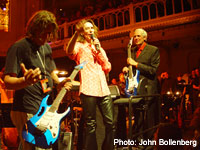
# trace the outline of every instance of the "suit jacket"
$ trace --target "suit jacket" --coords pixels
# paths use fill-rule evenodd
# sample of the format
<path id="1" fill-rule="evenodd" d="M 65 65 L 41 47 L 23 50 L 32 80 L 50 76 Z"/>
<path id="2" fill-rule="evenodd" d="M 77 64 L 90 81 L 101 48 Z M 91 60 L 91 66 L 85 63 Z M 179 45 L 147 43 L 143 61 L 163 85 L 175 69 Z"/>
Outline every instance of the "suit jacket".
<path id="1" fill-rule="evenodd" d="M 140 72 L 140 79 L 144 78 L 145 79 L 147 80 L 147 94 L 154 94 L 158 93 L 158 84 L 156 74 L 158 68 L 160 63 L 160 55 L 159 50 L 157 47 L 147 44 L 144 48 L 140 54 L 138 58 L 136 58 L 137 47 L 131 48 L 132 52 L 131 54 L 133 59 L 137 62 L 138 62 L 137 68 Z"/>

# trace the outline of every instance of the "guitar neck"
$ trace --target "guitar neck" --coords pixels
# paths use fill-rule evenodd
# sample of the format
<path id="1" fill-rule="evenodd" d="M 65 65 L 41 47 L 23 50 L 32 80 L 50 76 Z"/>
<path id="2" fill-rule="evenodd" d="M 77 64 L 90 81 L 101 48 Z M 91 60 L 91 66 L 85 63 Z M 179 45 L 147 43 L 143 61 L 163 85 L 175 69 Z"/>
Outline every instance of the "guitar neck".
<path id="1" fill-rule="evenodd" d="M 131 65 L 129 65 L 129 78 L 132 78 L 133 76 L 133 70 Z"/>
<path id="2" fill-rule="evenodd" d="M 65 87 L 63 87 L 58 94 L 55 99 L 52 105 L 49 110 L 50 112 L 54 112 L 57 111 L 60 104 L 60 103 L 65 95 L 67 91 L 66 91 Z M 72 80 L 74 80 L 75 77 L 79 71 L 79 69 L 75 68 L 69 78 Z"/>
<path id="3" fill-rule="evenodd" d="M 132 65 L 129 65 L 129 78 L 132 78 L 133 76 L 133 70 L 132 72 L 133 68 L 132 70 Z M 127 50 L 128 56 L 128 58 L 131 58 L 131 45 L 129 45 Z"/>

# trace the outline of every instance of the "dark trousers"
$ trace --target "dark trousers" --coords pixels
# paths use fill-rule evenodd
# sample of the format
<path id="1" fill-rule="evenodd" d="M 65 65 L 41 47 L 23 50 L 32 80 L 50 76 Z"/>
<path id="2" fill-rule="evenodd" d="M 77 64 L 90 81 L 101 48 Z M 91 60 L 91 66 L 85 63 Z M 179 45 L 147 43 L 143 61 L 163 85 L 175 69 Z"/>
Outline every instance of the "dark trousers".
<path id="1" fill-rule="evenodd" d="M 104 124 L 105 126 L 105 138 L 102 145 L 102 150 L 113 150 L 114 144 L 114 136 L 115 128 L 113 118 L 113 105 L 112 100 L 110 96 L 102 97 L 97 97 L 89 96 L 82 94 L 80 95 L 82 102 L 83 112 L 85 123 L 85 131 L 83 141 L 84 145 L 83 143 L 84 150 L 96 150 L 98 149 L 97 145 L 96 136 L 96 106 L 97 104 L 102 115 Z"/>
<path id="2" fill-rule="evenodd" d="M 139 134 L 138 136 L 134 137 L 133 138 L 138 142 L 140 143 L 142 139 L 147 140 L 153 140 L 154 138 L 154 134 L 156 130 L 155 126 L 159 124 L 160 120 L 160 102 L 158 99 L 154 99 L 144 103 L 138 104 L 133 107 L 134 111 L 135 122 L 133 127 L 134 131 L 134 132 L 133 136 Z M 142 146 L 138 149 L 149 150 L 153 149 L 151 145 L 146 145 L 148 146 Z M 146 130 L 146 132 L 143 131 Z"/>
<path id="3" fill-rule="evenodd" d="M 123 105 L 119 105 L 117 106 L 118 108 L 118 113 L 116 114 L 117 113 L 113 114 L 118 116 L 115 117 L 117 118 L 116 123 L 116 138 L 119 139 L 123 140 L 127 140 L 126 129 L 126 107 Z"/>

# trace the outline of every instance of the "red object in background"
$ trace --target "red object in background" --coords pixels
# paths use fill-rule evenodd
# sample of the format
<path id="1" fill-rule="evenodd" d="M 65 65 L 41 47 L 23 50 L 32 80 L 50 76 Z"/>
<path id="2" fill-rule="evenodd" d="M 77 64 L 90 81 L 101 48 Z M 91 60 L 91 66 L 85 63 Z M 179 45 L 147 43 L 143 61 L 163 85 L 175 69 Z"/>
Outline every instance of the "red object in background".
<path id="1" fill-rule="evenodd" d="M 2 139 L 3 143 L 2 144 L 7 147 L 8 150 L 17 150 L 18 148 L 19 143 L 19 139 L 18 135 L 17 130 L 16 128 L 2 128 Z"/>

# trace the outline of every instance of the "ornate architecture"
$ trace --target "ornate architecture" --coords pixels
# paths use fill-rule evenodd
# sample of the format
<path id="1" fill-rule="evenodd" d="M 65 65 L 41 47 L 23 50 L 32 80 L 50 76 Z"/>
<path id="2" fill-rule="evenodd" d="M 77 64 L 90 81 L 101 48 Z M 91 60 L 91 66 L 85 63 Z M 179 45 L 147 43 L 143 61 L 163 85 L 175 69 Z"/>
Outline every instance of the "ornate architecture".
<path id="1" fill-rule="evenodd" d="M 126 51 L 127 45 L 133 29 L 138 28 L 143 28 L 148 31 L 148 42 L 153 44 L 159 47 L 161 55 L 161 64 L 159 69 L 159 73 L 165 71 L 167 71 L 174 75 L 181 73 L 185 73 L 190 72 L 192 68 L 200 65 L 200 53 L 198 50 L 198 45 L 200 38 L 200 4 L 196 3 L 193 1 L 182 0 L 178 1 L 174 0 L 149 0 L 134 4 L 132 3 L 122 8 L 119 8 L 100 13 L 89 17 L 93 19 L 100 30 L 99 38 L 103 46 L 106 50 L 108 54 L 110 60 L 113 66 L 111 73 L 111 77 L 116 77 L 120 73 L 121 69 L 126 63 Z M 57 57 L 58 63 L 65 56 L 65 52 L 63 50 L 68 42 L 71 36 L 74 32 L 75 24 L 80 20 L 76 20 L 71 22 L 66 22 L 60 25 L 59 34 L 59 40 L 50 44 L 53 48 L 53 54 L 56 59 Z M 109 27 L 108 24 L 107 17 L 115 21 Z"/>
<path id="2" fill-rule="evenodd" d="M 200 65 L 200 58 L 199 45 L 198 45 L 200 38 L 200 5 L 198 0 L 148 0 L 138 3 L 131 3 L 123 7 L 107 10 L 103 12 L 97 13 L 95 15 L 88 17 L 93 19 L 100 30 L 98 39 L 99 38 L 102 45 L 107 52 L 109 58 L 113 66 L 110 75 L 112 77 L 117 77 L 120 72 L 122 67 L 126 65 L 127 47 L 133 29 L 140 27 L 148 31 L 148 42 L 159 47 L 161 55 L 161 62 L 159 70 L 159 73 L 166 71 L 170 72 L 173 76 L 179 73 L 186 73 L 190 72 L 192 68 Z M 46 5 L 47 1 L 43 0 L 33 1 L 35 0 L 21 0 L 20 2 L 10 1 L 10 24 L 8 32 L 0 31 L 0 37 L 1 45 L 0 43 L 1 69 L 3 65 L 7 50 L 12 43 L 22 37 L 24 33 L 26 23 L 31 14 L 40 9 L 50 8 L 50 6 L 56 4 L 56 0 L 48 1 L 48 7 Z M 53 49 L 53 56 L 59 69 L 70 71 L 74 68 L 70 64 L 74 65 L 73 61 L 69 60 L 64 51 L 64 49 L 74 32 L 75 24 L 80 20 L 73 20 L 75 21 L 65 22 L 59 26 L 59 39 L 51 45 Z"/>

